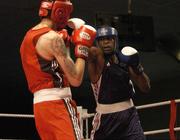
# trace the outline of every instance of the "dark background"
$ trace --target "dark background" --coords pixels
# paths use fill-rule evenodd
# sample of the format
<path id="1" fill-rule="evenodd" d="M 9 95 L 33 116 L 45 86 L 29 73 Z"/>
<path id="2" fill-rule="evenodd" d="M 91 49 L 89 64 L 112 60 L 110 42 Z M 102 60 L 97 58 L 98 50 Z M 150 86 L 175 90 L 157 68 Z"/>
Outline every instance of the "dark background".
<path id="1" fill-rule="evenodd" d="M 141 94 L 138 90 L 135 99 L 135 105 L 140 105 L 176 99 L 180 99 L 179 85 L 180 87 L 180 56 L 176 55 L 180 52 L 180 11 L 180 0 L 133 0 L 130 9 L 132 13 L 129 16 L 128 7 L 128 0 L 113 0 L 109 1 L 105 0 L 73 0 L 74 10 L 72 17 L 78 17 L 84 19 L 86 23 L 94 26 L 100 24 L 102 21 L 111 24 L 117 28 L 119 32 L 120 46 L 131 45 L 135 47 L 139 50 L 141 59 L 146 73 L 150 76 L 152 88 L 150 93 L 146 95 Z M 28 29 L 39 22 L 38 12 L 39 2 L 38 0 L 23 0 L 7 1 L 1 1 L 0 6 L 0 40 L 1 44 L 0 59 L 1 70 L 0 73 L 0 113 L 32 114 L 32 96 L 27 89 L 27 85 L 21 65 L 19 50 L 22 39 Z M 21 118 L 14 118 L 0 117 L 0 138 L 12 138 L 16 139 L 20 138 L 31 139 L 38 139 L 38 136 L 36 132 L 33 119 Z M 145 110 L 139 110 L 139 114 L 141 119 L 142 125 L 145 131 L 168 128 L 169 127 L 170 111 L 170 106 L 168 105 L 162 107 L 152 108 Z M 88 77 L 85 71 L 84 83 L 78 88 L 72 88 L 73 96 L 76 100 L 77 104 L 89 109 L 89 112 L 94 112 L 94 108 L 95 104 L 93 99 L 92 90 L 90 86 Z M 169 133 L 147 136 L 147 140 L 169 140 Z M 177 116 L 176 127 L 180 126 L 180 110 L 178 104 L 177 109 Z M 176 134 L 177 139 L 180 140 L 180 135 L 178 131 Z M 104 17 L 108 17 L 109 18 L 104 20 Z"/>

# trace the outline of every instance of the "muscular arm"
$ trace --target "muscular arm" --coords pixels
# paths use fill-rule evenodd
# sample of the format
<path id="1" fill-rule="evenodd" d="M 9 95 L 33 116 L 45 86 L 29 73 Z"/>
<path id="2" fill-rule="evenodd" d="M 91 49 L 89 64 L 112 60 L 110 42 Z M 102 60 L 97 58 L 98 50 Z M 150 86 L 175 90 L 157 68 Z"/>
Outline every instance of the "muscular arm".
<path id="1" fill-rule="evenodd" d="M 55 58 L 63 70 L 68 80 L 72 86 L 78 86 L 81 84 L 83 77 L 84 72 L 85 62 L 83 59 L 79 58 L 77 58 L 75 64 L 69 55 L 68 49 L 66 47 L 62 38 L 58 37 L 60 36 L 54 32 L 50 32 L 43 36 L 39 39 L 37 45 L 36 44 L 36 49 L 39 55 L 40 55 L 46 59 L 49 60 L 51 60 Z"/>
<path id="2" fill-rule="evenodd" d="M 104 60 L 102 51 L 98 48 L 94 47 L 92 47 L 89 49 L 88 64 L 88 71 L 89 77 L 92 83 L 94 83 L 98 81 L 101 75 L 104 65 Z"/>
<path id="3" fill-rule="evenodd" d="M 144 71 L 143 73 L 139 75 L 135 73 L 134 72 L 132 68 L 130 66 L 129 69 L 130 77 L 132 80 L 138 87 L 143 93 L 148 93 L 151 87 L 150 84 L 150 80 L 146 73 Z"/>

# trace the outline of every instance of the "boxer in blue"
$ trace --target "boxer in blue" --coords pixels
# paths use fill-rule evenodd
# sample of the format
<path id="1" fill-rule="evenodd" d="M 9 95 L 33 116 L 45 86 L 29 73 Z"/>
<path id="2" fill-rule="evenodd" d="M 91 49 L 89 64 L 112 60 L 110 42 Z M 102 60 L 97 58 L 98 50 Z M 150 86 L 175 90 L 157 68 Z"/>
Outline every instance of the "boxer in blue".
<path id="1" fill-rule="evenodd" d="M 135 93 L 134 84 L 139 88 L 142 93 L 148 93 L 150 90 L 150 81 L 141 64 L 139 58 L 139 54 L 137 50 L 132 47 L 128 46 L 124 47 L 121 49 L 119 48 L 118 39 L 118 34 L 116 29 L 112 27 L 106 26 L 102 26 L 97 29 L 97 36 L 95 41 L 96 45 L 95 47 L 91 47 L 89 51 L 88 64 L 88 71 L 94 95 L 97 105 L 96 110 L 96 114 L 93 120 L 93 128 L 91 132 L 91 140 L 145 140 L 145 138 L 138 114 L 133 102 L 133 97 Z"/>

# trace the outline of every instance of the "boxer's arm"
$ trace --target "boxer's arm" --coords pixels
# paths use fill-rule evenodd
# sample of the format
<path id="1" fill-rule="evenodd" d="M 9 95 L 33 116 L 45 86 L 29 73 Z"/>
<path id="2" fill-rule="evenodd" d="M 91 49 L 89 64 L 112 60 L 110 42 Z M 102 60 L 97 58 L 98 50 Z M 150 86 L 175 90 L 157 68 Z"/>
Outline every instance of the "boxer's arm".
<path id="1" fill-rule="evenodd" d="M 139 54 L 137 50 L 135 48 L 128 46 L 124 47 L 123 46 L 122 50 L 121 50 L 119 55 L 121 62 L 128 66 L 130 77 L 132 80 L 138 87 L 141 91 L 145 93 L 149 92 L 150 88 L 150 82 L 149 78 L 145 72 L 144 73 L 144 69 L 140 62 Z"/>
<path id="2" fill-rule="evenodd" d="M 48 33 L 39 38 L 38 43 L 37 41 L 36 49 L 39 55 L 48 60 L 51 60 L 56 59 L 60 65 L 64 72 L 67 77 L 68 80 L 72 86 L 78 86 L 81 84 L 84 72 L 85 62 L 85 60 L 81 58 L 77 58 L 75 64 L 74 62 L 69 55 L 68 49 L 66 47 L 64 42 L 62 38 L 60 38 L 58 34 L 54 32 L 50 32 L 52 33 Z"/>
<path id="3" fill-rule="evenodd" d="M 149 92 L 151 87 L 150 84 L 150 80 L 146 73 L 144 71 L 140 74 L 136 74 L 132 68 L 133 67 L 129 67 L 130 78 L 132 79 L 132 80 L 138 87 L 143 93 L 148 93 Z"/>
<path id="4" fill-rule="evenodd" d="M 96 83 L 99 79 L 103 70 L 104 65 L 104 61 L 105 61 L 103 57 L 103 53 L 102 53 L 101 49 L 100 49 L 96 47 L 92 47 L 89 49 L 88 64 L 88 71 L 89 77 L 92 83 Z"/>

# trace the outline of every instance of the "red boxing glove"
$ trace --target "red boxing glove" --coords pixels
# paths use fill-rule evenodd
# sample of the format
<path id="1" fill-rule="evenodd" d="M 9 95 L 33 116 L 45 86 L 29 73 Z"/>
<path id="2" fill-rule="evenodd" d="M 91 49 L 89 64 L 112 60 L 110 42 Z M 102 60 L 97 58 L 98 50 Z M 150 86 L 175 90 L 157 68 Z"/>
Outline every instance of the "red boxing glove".
<path id="1" fill-rule="evenodd" d="M 66 45 L 66 47 L 69 47 L 70 45 L 70 37 L 66 29 L 62 29 L 62 30 L 57 32 L 62 38 L 64 41 Z"/>
<path id="2" fill-rule="evenodd" d="M 85 59 L 88 57 L 88 50 L 92 45 L 96 36 L 96 29 L 93 27 L 89 25 L 84 25 L 80 27 L 80 28 L 73 31 L 72 38 L 71 38 L 73 43 L 75 44 L 75 56 L 78 57 Z"/>

